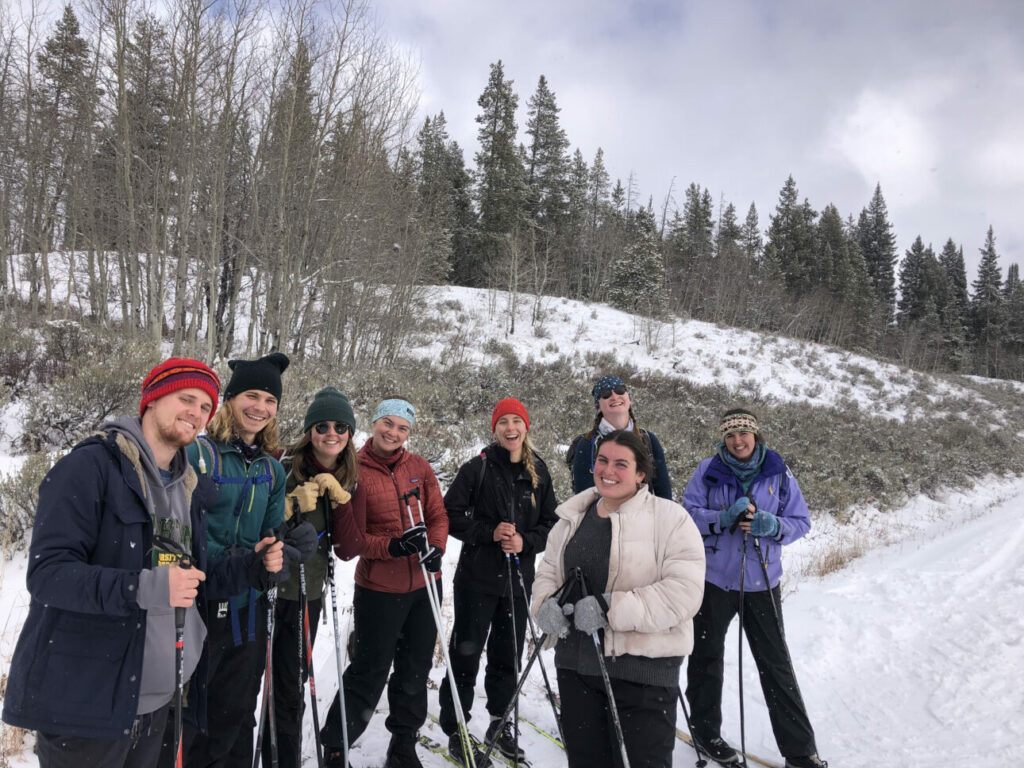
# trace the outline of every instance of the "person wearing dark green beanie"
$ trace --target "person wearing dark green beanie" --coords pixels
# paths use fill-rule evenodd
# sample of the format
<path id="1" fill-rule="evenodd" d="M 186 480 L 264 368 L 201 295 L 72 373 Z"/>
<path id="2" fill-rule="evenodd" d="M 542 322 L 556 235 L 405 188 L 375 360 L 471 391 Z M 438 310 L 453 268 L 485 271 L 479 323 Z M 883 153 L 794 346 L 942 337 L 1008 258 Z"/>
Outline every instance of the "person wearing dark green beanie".
<path id="1" fill-rule="evenodd" d="M 358 483 L 358 463 L 353 437 L 357 419 L 345 394 L 333 387 L 325 387 L 316 393 L 306 412 L 301 436 L 287 447 L 282 461 L 288 473 L 286 483 L 288 507 L 286 518 L 297 514 L 316 528 L 319 544 L 313 555 L 304 562 L 310 647 L 315 642 L 332 550 L 343 561 L 359 556 L 363 548 L 366 528 L 365 493 Z M 299 610 L 300 589 L 298 569 L 292 569 L 289 578 L 278 586 L 273 651 L 274 697 L 280 768 L 299 768 L 301 764 L 301 731 L 305 702 L 300 698 L 309 670 L 301 669 L 296 649 L 304 632 Z M 264 764 L 269 766 L 271 757 L 269 739 L 263 743 Z M 330 765 L 333 757 L 328 749 L 327 760 Z M 297 685 L 301 673 L 303 688 Z"/>

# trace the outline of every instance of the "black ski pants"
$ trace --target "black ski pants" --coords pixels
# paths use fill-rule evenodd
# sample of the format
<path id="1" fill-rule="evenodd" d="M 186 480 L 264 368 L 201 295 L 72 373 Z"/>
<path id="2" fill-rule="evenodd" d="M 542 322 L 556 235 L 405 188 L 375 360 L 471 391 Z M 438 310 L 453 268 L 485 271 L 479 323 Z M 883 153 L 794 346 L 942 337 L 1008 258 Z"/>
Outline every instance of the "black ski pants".
<path id="1" fill-rule="evenodd" d="M 300 663 L 300 642 L 304 643 L 303 626 L 299 619 L 299 602 L 279 598 L 276 603 L 274 639 L 272 651 L 273 683 L 279 764 L 279 768 L 301 768 L 301 731 L 304 711 L 309 694 L 307 683 L 308 678 L 304 646 Z M 315 641 L 322 604 L 322 600 L 309 600 L 308 607 L 311 646 Z M 269 735 L 265 735 L 262 746 L 263 765 L 271 765 L 271 748 Z"/>
<path id="2" fill-rule="evenodd" d="M 485 690 L 487 697 L 487 712 L 496 717 L 503 715 L 514 694 L 517 682 L 516 661 L 521 658 L 527 620 L 525 599 L 520 595 L 512 602 L 507 594 L 502 596 L 479 593 L 461 588 L 454 591 L 454 626 L 449 648 L 451 663 L 464 716 L 469 721 L 481 655 L 486 643 L 487 659 L 485 671 Z M 458 730 L 458 722 L 447 674 L 440 687 L 440 724 L 445 733 L 450 735 Z"/>
<path id="3" fill-rule="evenodd" d="M 409 593 L 385 593 L 355 585 L 353 601 L 353 635 L 351 641 L 351 662 L 343 674 L 346 725 L 350 744 L 355 742 L 367 727 L 386 684 L 390 713 L 385 722 L 386 729 L 396 737 L 413 738 L 427 717 L 427 684 L 437 633 L 426 587 Z M 336 695 L 321 734 L 324 747 L 338 748 L 342 747 L 341 708 Z M 436 583 L 440 598 L 441 584 L 439 579 Z M 389 680 L 388 674 L 393 664 L 394 668 Z"/>
<path id="4" fill-rule="evenodd" d="M 557 669 L 558 688 L 562 706 L 561 719 L 569 768 L 622 768 L 620 748 L 604 683 L 601 676 L 582 675 L 572 670 Z M 675 741 L 675 717 L 678 688 L 636 683 L 612 678 L 611 684 L 630 764 L 647 768 L 670 768 Z"/>
<path id="5" fill-rule="evenodd" d="M 816 753 L 815 739 L 791 664 L 782 624 L 780 591 L 778 587 L 770 591 L 744 592 L 743 629 L 756 665 L 777 744 L 782 755 L 788 757 L 804 756 Z M 698 740 L 708 740 L 720 736 L 722 721 L 722 693 L 724 674 L 725 640 L 728 628 L 739 609 L 739 592 L 723 590 L 707 582 L 701 608 L 694 620 L 695 647 L 688 661 L 686 695 L 691 708 L 691 725 Z M 778 622 L 772 607 L 773 599 L 778 607 Z"/>
<path id="6" fill-rule="evenodd" d="M 157 763 L 161 750 L 161 744 L 170 709 L 170 703 L 153 712 L 136 717 L 131 736 L 113 740 L 63 736 L 41 731 L 37 733 L 36 749 L 39 768 L 81 768 L 86 765 L 92 768 L 150 768 Z"/>
<path id="7" fill-rule="evenodd" d="M 235 647 L 229 610 L 225 616 L 214 606 L 215 616 L 208 621 L 207 632 L 209 667 L 207 690 L 207 731 L 203 733 L 189 725 L 185 724 L 183 764 L 191 768 L 252 768 L 257 704 L 266 658 L 266 603 L 261 599 L 239 609 L 239 619 L 243 640 L 241 645 Z M 246 640 L 249 610 L 256 610 L 255 640 Z"/>

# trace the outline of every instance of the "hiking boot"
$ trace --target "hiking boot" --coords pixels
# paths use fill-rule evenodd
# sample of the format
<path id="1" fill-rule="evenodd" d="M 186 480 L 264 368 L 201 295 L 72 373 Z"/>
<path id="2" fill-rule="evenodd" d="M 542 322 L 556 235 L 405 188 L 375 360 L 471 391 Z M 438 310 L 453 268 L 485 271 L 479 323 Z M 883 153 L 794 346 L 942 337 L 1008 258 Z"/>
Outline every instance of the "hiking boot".
<path id="1" fill-rule="evenodd" d="M 495 743 L 495 748 L 503 755 L 509 759 L 521 761 L 525 760 L 525 754 L 520 747 L 517 752 L 516 738 L 517 734 L 511 721 L 506 721 L 500 732 Z M 500 720 L 492 720 L 486 731 L 485 739 L 486 743 L 490 742 L 498 731 Z"/>
<path id="2" fill-rule="evenodd" d="M 470 764 L 465 755 L 463 749 L 462 740 L 459 734 L 456 733 L 449 736 L 448 751 L 450 757 L 459 762 L 464 766 L 468 768 Z M 474 761 L 477 768 L 491 768 L 492 764 L 491 760 L 474 744 L 472 748 Z"/>
<path id="3" fill-rule="evenodd" d="M 796 757 L 787 757 L 785 761 L 785 768 L 827 768 L 827 762 L 820 759 L 816 753 L 811 755 Z"/>
<path id="4" fill-rule="evenodd" d="M 698 749 L 712 760 L 723 766 L 735 765 L 740 763 L 740 754 L 720 737 L 716 737 L 709 739 L 698 738 L 694 737 L 694 743 Z"/>
<path id="5" fill-rule="evenodd" d="M 387 751 L 387 757 L 384 768 L 423 768 L 415 750 L 417 740 L 415 736 L 406 736 L 392 735 Z"/>

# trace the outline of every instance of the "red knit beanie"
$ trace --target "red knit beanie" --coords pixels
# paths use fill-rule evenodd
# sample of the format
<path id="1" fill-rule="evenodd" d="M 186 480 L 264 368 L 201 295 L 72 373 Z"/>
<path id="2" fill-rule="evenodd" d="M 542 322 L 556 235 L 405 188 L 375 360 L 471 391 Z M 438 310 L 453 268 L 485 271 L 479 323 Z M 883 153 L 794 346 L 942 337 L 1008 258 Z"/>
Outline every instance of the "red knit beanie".
<path id="1" fill-rule="evenodd" d="M 142 396 L 140 406 L 140 416 L 144 414 L 149 403 L 175 391 L 194 387 L 204 391 L 212 398 L 212 409 L 209 415 L 211 420 L 217 408 L 220 383 L 217 374 L 210 368 L 201 362 L 193 359 L 172 357 L 154 367 L 145 378 L 142 385 Z"/>
<path id="2" fill-rule="evenodd" d="M 530 422 L 526 408 L 521 402 L 514 398 L 506 398 L 499 401 L 493 409 L 491 422 L 492 428 L 492 432 L 494 432 L 498 420 L 503 416 L 508 414 L 512 414 L 520 416 L 526 424 L 527 432 L 530 427 Z"/>

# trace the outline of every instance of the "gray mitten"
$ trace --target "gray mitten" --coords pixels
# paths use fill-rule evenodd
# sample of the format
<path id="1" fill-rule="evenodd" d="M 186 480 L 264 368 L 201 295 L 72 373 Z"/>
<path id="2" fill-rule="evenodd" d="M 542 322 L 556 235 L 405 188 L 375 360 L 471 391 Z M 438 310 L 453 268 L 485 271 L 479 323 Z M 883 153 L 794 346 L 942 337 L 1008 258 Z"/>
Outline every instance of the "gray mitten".
<path id="1" fill-rule="evenodd" d="M 570 627 L 569 622 L 564 613 L 562 608 L 554 597 L 550 597 L 541 604 L 537 614 L 537 625 L 545 634 L 555 636 L 561 639 L 567 637 Z"/>
<path id="2" fill-rule="evenodd" d="M 574 620 L 576 629 L 587 634 L 591 634 L 596 631 L 605 628 L 608 624 L 605 613 L 596 597 L 591 594 L 576 602 L 574 612 Z"/>

